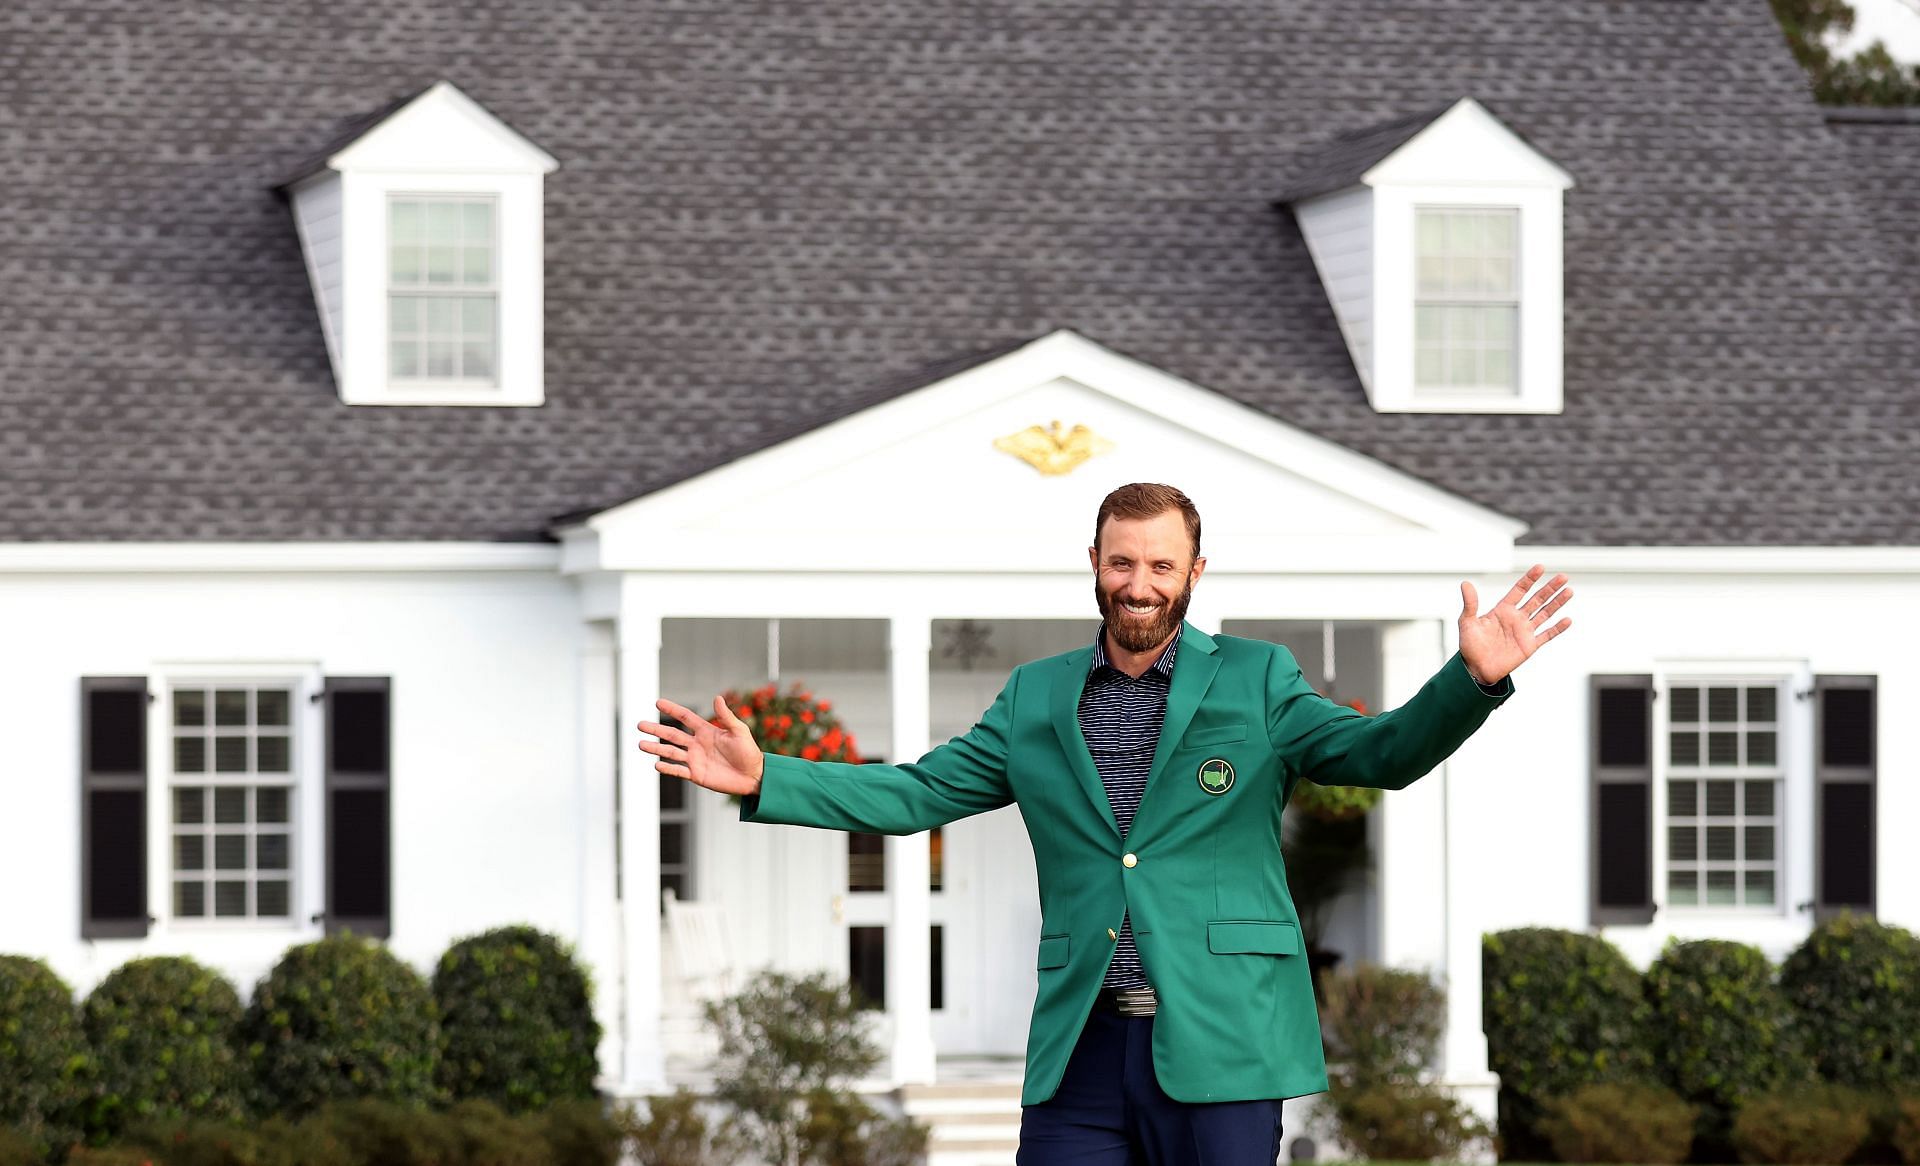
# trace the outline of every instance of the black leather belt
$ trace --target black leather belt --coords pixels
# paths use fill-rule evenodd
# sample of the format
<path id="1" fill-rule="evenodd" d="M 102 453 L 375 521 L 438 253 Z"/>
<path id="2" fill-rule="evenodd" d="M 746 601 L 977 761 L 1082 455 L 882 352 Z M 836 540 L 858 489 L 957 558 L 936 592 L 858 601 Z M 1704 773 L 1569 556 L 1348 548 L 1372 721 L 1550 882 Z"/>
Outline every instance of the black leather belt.
<path id="1" fill-rule="evenodd" d="M 1094 1006 L 1096 1010 L 1128 1017 L 1151 1017 L 1157 1012 L 1157 995 L 1151 987 L 1119 989 L 1102 987 L 1098 992 Z"/>

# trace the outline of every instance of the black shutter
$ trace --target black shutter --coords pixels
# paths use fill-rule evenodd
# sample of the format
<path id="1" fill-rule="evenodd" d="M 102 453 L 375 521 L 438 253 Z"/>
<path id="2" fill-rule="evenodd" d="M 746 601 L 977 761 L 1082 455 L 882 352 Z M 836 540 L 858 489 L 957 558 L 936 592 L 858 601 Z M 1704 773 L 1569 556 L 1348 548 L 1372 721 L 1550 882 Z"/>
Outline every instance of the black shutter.
<path id="1" fill-rule="evenodd" d="M 1596 675 L 1591 678 L 1591 913 L 1593 925 L 1649 923 L 1653 917 L 1652 862 L 1653 735 L 1652 722 L 1653 678 L 1649 675 Z"/>
<path id="2" fill-rule="evenodd" d="M 330 935 L 349 930 L 358 935 L 386 938 L 391 934 L 390 828 L 391 680 L 381 677 L 335 677 L 325 680 L 326 722 L 326 882 L 325 931 Z"/>
<path id="3" fill-rule="evenodd" d="M 86 677 L 81 680 L 81 934 L 83 938 L 134 938 L 146 936 L 151 920 L 148 913 L 146 832 L 148 691 L 145 677 Z"/>
<path id="4" fill-rule="evenodd" d="M 1877 678 L 1869 675 L 1815 676 L 1816 804 L 1816 920 L 1824 920 L 1846 910 L 1871 916 L 1875 910 Z"/>

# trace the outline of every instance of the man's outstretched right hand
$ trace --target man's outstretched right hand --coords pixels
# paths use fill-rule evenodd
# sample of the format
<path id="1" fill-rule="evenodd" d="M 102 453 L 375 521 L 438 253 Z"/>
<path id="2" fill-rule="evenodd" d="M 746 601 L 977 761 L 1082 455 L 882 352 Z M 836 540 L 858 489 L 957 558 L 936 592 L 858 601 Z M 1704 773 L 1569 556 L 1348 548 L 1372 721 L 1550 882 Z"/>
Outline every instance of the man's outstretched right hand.
<path id="1" fill-rule="evenodd" d="M 654 768 L 661 774 L 689 780 L 697 785 L 730 795 L 751 796 L 759 792 L 765 761 L 748 728 L 720 696 L 714 697 L 715 718 L 710 721 L 673 702 L 663 699 L 656 702 L 657 709 L 681 727 L 643 720 L 638 726 L 641 733 L 656 739 L 642 738 L 638 747 L 658 758 Z"/>

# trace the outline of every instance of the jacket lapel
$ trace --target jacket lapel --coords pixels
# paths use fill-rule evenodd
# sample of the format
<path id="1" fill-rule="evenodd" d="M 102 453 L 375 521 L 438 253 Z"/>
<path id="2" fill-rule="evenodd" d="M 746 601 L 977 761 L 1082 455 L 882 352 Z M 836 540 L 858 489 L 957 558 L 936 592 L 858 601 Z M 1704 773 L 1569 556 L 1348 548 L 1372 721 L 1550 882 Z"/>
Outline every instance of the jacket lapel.
<path id="1" fill-rule="evenodd" d="M 1118 838 L 1119 829 L 1079 725 L 1078 706 L 1092 661 L 1093 649 L 1089 646 L 1067 654 L 1053 677 L 1051 717 L 1054 728 L 1074 776 L 1099 815 Z"/>
<path id="2" fill-rule="evenodd" d="M 1156 800 L 1156 792 L 1167 784 L 1163 771 L 1171 754 L 1185 733 L 1221 665 L 1214 640 L 1189 624 L 1185 624 L 1179 651 L 1175 659 L 1166 712 L 1140 810 L 1135 820 L 1134 829 L 1138 830 L 1150 807 Z"/>

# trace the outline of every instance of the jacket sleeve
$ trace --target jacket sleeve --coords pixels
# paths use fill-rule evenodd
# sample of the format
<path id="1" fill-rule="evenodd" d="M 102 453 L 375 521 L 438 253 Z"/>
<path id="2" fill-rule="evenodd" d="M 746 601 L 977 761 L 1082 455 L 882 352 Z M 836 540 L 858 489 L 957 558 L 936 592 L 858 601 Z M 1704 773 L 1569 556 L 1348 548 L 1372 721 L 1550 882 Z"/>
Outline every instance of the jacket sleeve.
<path id="1" fill-rule="evenodd" d="M 1450 756 L 1513 692 L 1511 677 L 1488 687 L 1475 684 L 1457 651 L 1403 706 L 1371 717 L 1322 697 L 1308 685 L 1290 652 L 1282 648 L 1275 652 L 1267 677 L 1269 739 L 1280 756 L 1303 777 L 1322 785 L 1346 785 L 1398 789 L 1406 787 Z"/>
<path id="2" fill-rule="evenodd" d="M 884 834 L 913 834 L 963 817 L 1005 806 L 1012 801 L 1008 770 L 1008 749 L 1018 669 L 975 727 L 910 764 L 892 765 L 813 762 L 767 754 L 760 793 L 743 799 L 742 820 Z"/>

